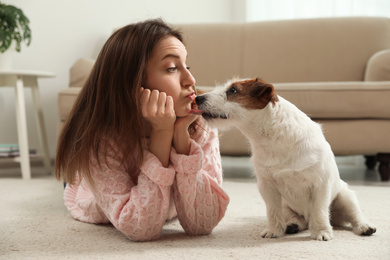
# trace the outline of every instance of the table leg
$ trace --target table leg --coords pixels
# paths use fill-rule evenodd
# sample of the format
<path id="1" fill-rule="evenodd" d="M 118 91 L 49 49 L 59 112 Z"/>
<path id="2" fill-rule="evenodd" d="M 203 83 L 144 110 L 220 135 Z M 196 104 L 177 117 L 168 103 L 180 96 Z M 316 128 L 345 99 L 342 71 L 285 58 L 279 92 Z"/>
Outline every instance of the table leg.
<path id="1" fill-rule="evenodd" d="M 30 161 L 29 154 L 28 136 L 27 131 L 26 112 L 25 105 L 24 90 L 23 81 L 22 77 L 18 76 L 16 82 L 15 94 L 15 98 L 17 126 L 18 134 L 19 148 L 21 163 L 20 161 L 21 167 L 22 175 L 24 179 L 30 179 L 31 177 Z"/>
<path id="2" fill-rule="evenodd" d="M 38 86 L 37 81 L 33 87 L 32 85 L 32 93 L 33 101 L 35 109 L 35 113 L 37 122 L 37 127 L 39 139 L 43 154 L 43 160 L 45 168 L 48 172 L 49 173 L 51 173 L 51 166 L 49 150 L 48 148 L 47 135 L 44 122 L 43 112 L 40 99 Z"/>

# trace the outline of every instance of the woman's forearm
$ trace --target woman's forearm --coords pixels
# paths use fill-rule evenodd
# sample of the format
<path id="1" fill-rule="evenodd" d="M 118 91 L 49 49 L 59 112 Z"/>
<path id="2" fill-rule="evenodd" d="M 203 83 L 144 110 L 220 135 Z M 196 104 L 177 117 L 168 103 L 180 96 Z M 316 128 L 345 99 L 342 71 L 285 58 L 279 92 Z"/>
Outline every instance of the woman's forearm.
<path id="1" fill-rule="evenodd" d="M 178 154 L 180 154 L 189 155 L 190 149 L 190 143 L 191 145 L 190 139 L 190 135 L 188 131 L 186 129 L 181 131 L 176 129 L 175 128 L 175 133 L 173 137 L 173 146 Z"/>
<path id="2" fill-rule="evenodd" d="M 162 130 L 156 131 L 152 130 L 150 134 L 150 136 L 149 151 L 155 155 L 160 161 L 161 163 L 164 167 L 168 167 L 169 165 L 169 161 L 170 151 L 172 143 L 173 133 L 173 129 L 171 130 Z"/>

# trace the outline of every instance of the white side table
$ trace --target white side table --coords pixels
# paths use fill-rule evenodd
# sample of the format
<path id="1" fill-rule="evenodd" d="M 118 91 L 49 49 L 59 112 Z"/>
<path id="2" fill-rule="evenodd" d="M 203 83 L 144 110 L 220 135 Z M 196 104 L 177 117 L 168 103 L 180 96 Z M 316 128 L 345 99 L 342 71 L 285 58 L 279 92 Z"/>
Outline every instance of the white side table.
<path id="1" fill-rule="evenodd" d="M 26 110 L 24 94 L 24 87 L 30 87 L 32 91 L 33 102 L 34 104 L 37 124 L 39 139 L 43 154 L 38 158 L 42 158 L 44 163 L 45 169 L 49 172 L 51 172 L 50 156 L 48 146 L 46 130 L 45 129 L 43 113 L 41 104 L 38 86 L 38 78 L 43 78 L 54 77 L 54 74 L 47 72 L 23 70 L 0 70 L 0 87 L 15 87 L 15 105 L 17 124 L 19 148 L 21 157 L 13 159 L 21 164 L 22 177 L 25 179 L 30 179 L 31 175 L 29 151 L 28 137 L 26 117 Z"/>

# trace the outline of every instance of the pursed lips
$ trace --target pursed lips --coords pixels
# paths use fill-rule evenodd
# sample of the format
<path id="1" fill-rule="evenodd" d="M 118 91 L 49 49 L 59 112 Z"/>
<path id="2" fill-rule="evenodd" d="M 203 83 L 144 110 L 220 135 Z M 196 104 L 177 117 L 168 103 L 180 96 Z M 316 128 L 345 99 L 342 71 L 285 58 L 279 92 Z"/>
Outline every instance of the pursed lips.
<path id="1" fill-rule="evenodd" d="M 195 92 L 193 92 L 188 95 L 186 96 L 192 101 L 194 101 L 196 97 Z"/>

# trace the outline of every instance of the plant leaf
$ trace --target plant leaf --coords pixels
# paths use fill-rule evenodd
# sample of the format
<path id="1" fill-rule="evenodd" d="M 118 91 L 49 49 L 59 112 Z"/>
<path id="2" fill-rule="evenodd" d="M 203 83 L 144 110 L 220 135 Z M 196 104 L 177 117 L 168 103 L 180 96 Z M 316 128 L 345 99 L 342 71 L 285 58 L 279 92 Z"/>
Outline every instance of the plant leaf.
<path id="1" fill-rule="evenodd" d="M 31 31 L 29 27 L 29 20 L 24 14 L 22 10 L 11 5 L 7 5 L 0 3 L 0 52 L 5 52 L 10 46 L 13 40 L 17 41 L 16 42 L 16 51 L 20 52 L 21 48 L 21 42 L 24 41 L 28 47 L 31 42 Z"/>

